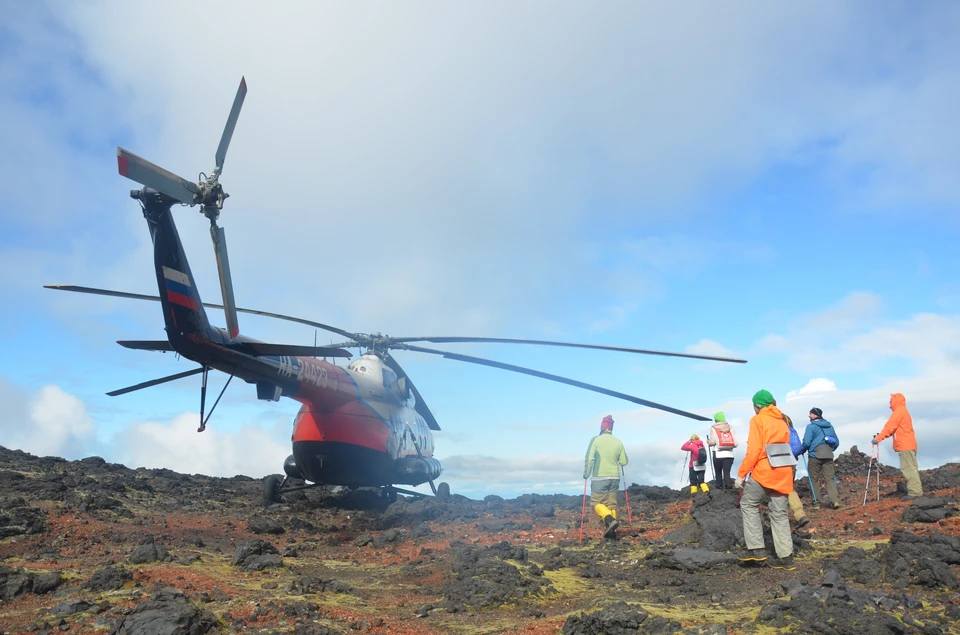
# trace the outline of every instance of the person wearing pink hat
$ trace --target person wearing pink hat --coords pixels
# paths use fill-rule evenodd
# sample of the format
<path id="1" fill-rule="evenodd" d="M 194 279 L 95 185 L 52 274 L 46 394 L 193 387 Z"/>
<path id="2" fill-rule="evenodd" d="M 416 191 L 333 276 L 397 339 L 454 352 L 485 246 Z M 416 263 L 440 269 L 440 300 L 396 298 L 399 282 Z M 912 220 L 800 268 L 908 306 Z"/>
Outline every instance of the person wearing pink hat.
<path id="1" fill-rule="evenodd" d="M 591 506 L 607 527 L 603 537 L 612 539 L 616 538 L 616 531 L 619 526 L 617 515 L 618 496 L 621 468 L 629 462 L 622 442 L 612 434 L 614 420 L 610 414 L 602 419 L 600 434 L 591 439 L 586 455 L 583 479 L 591 478 Z"/>

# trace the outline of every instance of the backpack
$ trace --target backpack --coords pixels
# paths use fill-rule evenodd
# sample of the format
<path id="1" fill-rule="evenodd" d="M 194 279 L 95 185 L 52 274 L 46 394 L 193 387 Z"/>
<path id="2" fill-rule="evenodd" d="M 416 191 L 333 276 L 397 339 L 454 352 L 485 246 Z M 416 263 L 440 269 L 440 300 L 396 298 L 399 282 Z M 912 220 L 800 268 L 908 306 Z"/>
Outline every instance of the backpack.
<path id="1" fill-rule="evenodd" d="M 837 450 L 839 446 L 839 441 L 836 437 L 829 435 L 825 435 L 824 441 L 833 451 Z"/>
<path id="2" fill-rule="evenodd" d="M 799 457 L 803 452 L 803 445 L 798 433 L 794 427 L 790 427 L 790 444 L 792 452 L 795 457 Z"/>
<path id="3" fill-rule="evenodd" d="M 704 465 L 707 460 L 707 454 L 705 448 L 701 445 L 698 451 L 696 461 L 696 465 Z"/>
<path id="4" fill-rule="evenodd" d="M 732 430 L 722 432 L 714 428 L 716 435 L 718 448 L 723 449 L 733 449 L 737 445 Z"/>

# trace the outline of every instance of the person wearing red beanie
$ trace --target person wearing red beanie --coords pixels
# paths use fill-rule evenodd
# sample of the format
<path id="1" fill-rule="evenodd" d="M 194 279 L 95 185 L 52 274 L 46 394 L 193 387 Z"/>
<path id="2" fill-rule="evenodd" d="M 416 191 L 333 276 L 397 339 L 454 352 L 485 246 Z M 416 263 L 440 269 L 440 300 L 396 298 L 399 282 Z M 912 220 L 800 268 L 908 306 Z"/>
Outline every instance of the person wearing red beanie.
<path id="1" fill-rule="evenodd" d="M 603 537 L 612 539 L 616 538 L 616 530 L 620 524 L 617 518 L 618 495 L 620 480 L 620 468 L 629 462 L 622 442 L 612 434 L 614 420 L 610 414 L 602 419 L 600 434 L 591 439 L 586 455 L 583 479 L 591 478 L 591 506 L 607 527 Z"/>

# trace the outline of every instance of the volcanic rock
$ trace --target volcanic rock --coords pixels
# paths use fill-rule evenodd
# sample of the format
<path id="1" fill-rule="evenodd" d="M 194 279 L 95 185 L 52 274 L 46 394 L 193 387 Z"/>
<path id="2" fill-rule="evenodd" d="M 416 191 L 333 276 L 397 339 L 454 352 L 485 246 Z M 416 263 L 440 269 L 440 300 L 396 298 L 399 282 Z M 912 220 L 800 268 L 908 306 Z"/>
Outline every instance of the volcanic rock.
<path id="1" fill-rule="evenodd" d="M 253 517 L 248 520 L 248 526 L 253 533 L 258 534 L 266 534 L 277 535 L 285 533 L 284 527 L 278 522 L 270 518 L 262 517 Z"/>
<path id="2" fill-rule="evenodd" d="M 714 490 L 705 495 L 701 494 L 694 498 L 691 515 L 699 531 L 700 548 L 715 551 L 728 551 L 743 543 L 743 532 L 742 517 L 737 508 L 738 493 L 733 490 Z"/>
<path id="3" fill-rule="evenodd" d="M 564 625 L 562 631 L 564 635 L 626 635 L 634 633 L 646 633 L 650 634 L 673 633 L 681 630 L 681 624 L 661 617 L 650 614 L 637 605 L 632 605 L 621 601 L 592 613 L 569 616 Z"/>
<path id="4" fill-rule="evenodd" d="M 165 560 L 169 555 L 165 547 L 161 544 L 157 544 L 152 537 L 149 537 L 139 546 L 133 551 L 129 558 L 130 562 L 134 564 L 145 564 Z"/>
<path id="5" fill-rule="evenodd" d="M 29 506 L 23 497 L 2 497 L 0 501 L 0 539 L 18 535 L 40 534 L 44 532 L 46 528 L 45 514 L 40 510 Z"/>
<path id="6" fill-rule="evenodd" d="M 107 591 L 116 590 L 122 588 L 126 582 L 132 581 L 133 577 L 132 573 L 124 567 L 118 565 L 116 566 L 109 566 L 96 571 L 83 587 L 93 591 Z"/>
<path id="7" fill-rule="evenodd" d="M 36 575 L 33 579 L 32 589 L 33 593 L 39 595 L 48 593 L 57 589 L 62 584 L 63 580 L 59 572 L 52 572 Z"/>
<path id="8" fill-rule="evenodd" d="M 953 590 L 960 588 L 960 584 L 949 565 L 960 565 L 960 537 L 938 534 L 919 536 L 907 531 L 898 531 L 891 536 L 890 545 L 883 553 L 883 561 L 886 566 L 886 579 L 896 585 L 915 584 L 931 588 L 942 588 Z"/>
<path id="9" fill-rule="evenodd" d="M 732 554 L 717 553 L 707 549 L 680 548 L 670 551 L 659 553 L 654 552 L 648 556 L 650 560 L 650 566 L 693 572 L 737 563 L 737 557 Z"/>
<path id="10" fill-rule="evenodd" d="M 503 540 L 496 545 L 489 547 L 466 546 L 461 544 L 452 544 L 451 549 L 455 554 L 452 568 L 456 578 L 444 587 L 445 607 L 449 612 L 463 612 L 469 607 L 478 609 L 520 603 L 532 595 L 541 595 L 550 582 L 538 576 L 532 578 L 524 576 L 517 567 L 505 560 L 527 561 L 527 551 L 522 547 L 516 547 Z"/>
<path id="11" fill-rule="evenodd" d="M 279 561 L 279 552 L 276 547 L 262 540 L 256 540 L 243 545 L 238 545 L 231 560 L 230 565 L 241 567 L 251 570 L 260 570 L 264 567 L 257 568 L 263 557 L 269 555 L 275 555 Z"/>
<path id="12" fill-rule="evenodd" d="M 7 567 L 0 567 L 0 599 L 5 601 L 32 591 L 34 579 L 33 575 L 26 573 L 23 568 L 14 569 Z"/>
<path id="13" fill-rule="evenodd" d="M 62 617 L 85 611 L 93 606 L 92 604 L 84 600 L 67 600 L 58 604 L 51 609 L 51 613 L 55 616 Z"/>
<path id="14" fill-rule="evenodd" d="M 902 519 L 906 522 L 913 523 L 917 522 L 930 523 L 934 523 L 957 514 L 957 510 L 950 498 L 925 496 L 914 499 L 911 505 L 906 508 L 902 515 Z"/>
<path id="15" fill-rule="evenodd" d="M 198 608 L 189 602 L 181 591 L 170 587 L 159 589 L 153 593 L 150 599 L 140 604 L 127 615 L 120 619 L 110 631 L 110 635 L 203 635 L 220 624 L 212 612 Z"/>

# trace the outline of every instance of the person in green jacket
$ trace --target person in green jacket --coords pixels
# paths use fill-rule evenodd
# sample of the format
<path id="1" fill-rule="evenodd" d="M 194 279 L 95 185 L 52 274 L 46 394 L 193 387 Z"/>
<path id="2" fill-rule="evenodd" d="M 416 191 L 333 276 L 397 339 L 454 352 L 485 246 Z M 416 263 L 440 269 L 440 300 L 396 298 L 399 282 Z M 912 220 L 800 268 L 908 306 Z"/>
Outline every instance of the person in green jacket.
<path id="1" fill-rule="evenodd" d="M 591 505 L 606 527 L 604 538 L 615 539 L 619 522 L 617 518 L 618 493 L 620 481 L 621 467 L 629 462 L 622 442 L 612 434 L 614 419 L 608 414 L 602 421 L 600 434 L 591 439 L 586 455 L 583 479 L 591 478 Z"/>

